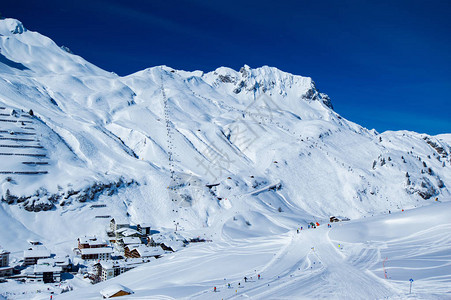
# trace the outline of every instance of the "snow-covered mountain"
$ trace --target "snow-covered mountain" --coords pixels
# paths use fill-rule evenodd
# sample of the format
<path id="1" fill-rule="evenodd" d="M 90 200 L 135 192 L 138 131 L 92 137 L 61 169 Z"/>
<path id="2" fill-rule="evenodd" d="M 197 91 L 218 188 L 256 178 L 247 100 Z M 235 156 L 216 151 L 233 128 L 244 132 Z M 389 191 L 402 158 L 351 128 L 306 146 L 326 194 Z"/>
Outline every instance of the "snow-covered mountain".
<path id="1" fill-rule="evenodd" d="M 17 19 L 0 19 L 0 192 L 1 196 L 0 219 L 8 224 L 9 231 L 0 235 L 0 245 L 13 251 L 21 251 L 30 237 L 56 245 L 67 242 L 63 247 L 70 248 L 75 237 L 82 234 L 104 234 L 105 220 L 98 216 L 128 216 L 134 223 L 147 222 L 158 228 L 173 228 L 176 222 L 183 231 L 210 228 L 212 236 L 221 232 L 231 237 L 257 237 L 272 233 L 283 233 L 303 221 L 314 218 L 323 220 L 335 215 L 353 219 L 426 205 L 437 199 L 449 199 L 451 182 L 451 135 L 432 136 L 405 131 L 379 133 L 362 127 L 343 118 L 333 110 L 331 99 L 319 91 L 311 78 L 294 75 L 266 66 L 255 69 L 245 65 L 238 71 L 223 67 L 207 73 L 175 70 L 166 66 L 153 67 L 124 77 L 102 70 L 38 33 L 27 30 Z M 92 203 L 102 203 L 107 207 L 92 209 Z"/>
<path id="2" fill-rule="evenodd" d="M 333 111 L 330 97 L 319 92 L 311 78 L 292 75 L 270 67 L 252 68 L 245 66 L 238 71 L 223 67 L 209 73 L 178 71 L 165 66 L 151 68 L 123 77 L 104 71 L 60 47 L 45 36 L 26 30 L 18 20 L 6 19 L 0 22 L 1 46 L 1 64 L 0 93 L 2 142 L 0 155 L 2 176 L 1 191 L 4 202 L 36 211 L 55 207 L 63 211 L 74 202 L 95 201 L 104 191 L 122 197 L 117 191 L 134 195 L 127 210 L 137 222 L 147 218 L 156 224 L 165 226 L 184 215 L 183 227 L 190 228 L 209 223 L 212 216 L 230 207 L 233 198 L 273 184 L 278 184 L 277 192 L 272 192 L 271 203 L 254 196 L 245 197 L 249 205 L 265 205 L 268 212 L 301 210 L 322 217 L 338 214 L 354 218 L 370 213 L 421 205 L 433 198 L 449 194 L 450 170 L 450 146 L 444 139 L 411 132 L 387 132 L 378 134 L 346 120 Z M 159 210 L 160 217 L 149 216 L 142 207 Z M 171 213 L 183 206 L 187 213 Z M 20 174 L 16 172 L 35 172 L 43 174 Z M 205 184 L 221 184 L 209 189 Z"/>

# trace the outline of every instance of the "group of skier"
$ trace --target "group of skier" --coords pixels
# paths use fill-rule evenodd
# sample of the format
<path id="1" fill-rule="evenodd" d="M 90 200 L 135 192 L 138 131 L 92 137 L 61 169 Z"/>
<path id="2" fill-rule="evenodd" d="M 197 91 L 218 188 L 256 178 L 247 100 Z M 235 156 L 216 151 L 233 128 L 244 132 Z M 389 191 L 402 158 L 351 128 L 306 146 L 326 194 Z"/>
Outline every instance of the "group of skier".
<path id="1" fill-rule="evenodd" d="M 244 278 L 244 282 L 246 282 L 247 283 L 249 279 L 252 279 L 252 277 L 248 278 L 246 275 Z M 228 283 L 227 286 L 228 289 L 232 288 L 232 287 L 231 283 Z M 213 289 L 214 292 L 217 292 L 218 291 L 216 286 L 214 286 Z M 259 273 L 257 276 L 258 280 L 262 279 L 261 278 L 261 276 Z M 238 282 L 238 288 L 241 288 L 242 287 L 240 282 Z"/>
<path id="2" fill-rule="evenodd" d="M 308 229 L 312 228 L 316 228 L 317 227 L 321 225 L 317 222 L 313 223 L 315 222 L 310 222 L 308 225 Z M 300 227 L 298 228 L 297 229 L 297 233 L 299 234 L 300 232 L 303 228 L 304 227 Z M 330 228 L 333 226 L 331 224 L 327 224 L 327 227 Z"/>
<path id="3" fill-rule="evenodd" d="M 310 222 L 308 225 L 308 229 L 313 228 L 315 228 L 321 225 L 317 222 Z M 297 233 L 299 234 L 303 229 L 302 225 L 301 227 L 297 228 Z M 251 278 L 253 277 L 249 278 L 245 276 L 243 281 L 247 283 L 249 279 L 253 279 Z M 258 273 L 257 277 L 259 281 L 261 279 L 261 275 L 259 274 Z M 229 282 L 227 285 L 228 288 L 232 288 L 232 286 Z M 213 289 L 214 292 L 218 292 L 217 291 L 216 285 Z M 240 282 L 238 282 L 238 288 L 242 287 Z M 328 228 L 332 228 L 331 224 L 327 224 Z M 341 245 L 337 246 L 341 249 Z"/>

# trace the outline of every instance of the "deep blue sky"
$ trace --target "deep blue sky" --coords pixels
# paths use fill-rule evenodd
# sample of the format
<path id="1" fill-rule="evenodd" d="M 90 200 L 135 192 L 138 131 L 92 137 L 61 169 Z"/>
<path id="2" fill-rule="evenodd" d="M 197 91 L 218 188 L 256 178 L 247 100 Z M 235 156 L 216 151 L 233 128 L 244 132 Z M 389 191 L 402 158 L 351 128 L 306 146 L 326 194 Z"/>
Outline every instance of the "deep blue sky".
<path id="1" fill-rule="evenodd" d="M 165 64 L 177 69 L 211 71 L 222 65 L 237 69 L 246 64 L 255 67 L 270 65 L 291 73 L 312 77 L 321 91 L 329 94 L 337 112 L 345 117 L 366 127 L 381 131 L 406 129 L 428 134 L 451 133 L 451 1 L 395 1 L 338 0 L 334 1 L 234 1 L 195 0 L 177 1 L 166 0 L 130 1 L 72 1 L 30 0 L 26 1 L 5 1 L 0 7 L 3 16 L 21 20 L 28 29 L 39 32 L 53 39 L 57 44 L 68 46 L 72 51 L 104 69 L 125 75 L 153 66 Z"/>

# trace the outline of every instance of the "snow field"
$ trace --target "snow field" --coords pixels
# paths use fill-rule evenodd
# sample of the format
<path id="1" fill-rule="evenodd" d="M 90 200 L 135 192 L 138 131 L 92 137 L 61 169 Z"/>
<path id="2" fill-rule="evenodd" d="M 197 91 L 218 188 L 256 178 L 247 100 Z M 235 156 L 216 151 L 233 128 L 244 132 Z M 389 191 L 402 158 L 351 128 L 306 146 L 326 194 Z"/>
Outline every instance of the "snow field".
<path id="1" fill-rule="evenodd" d="M 254 299 L 282 299 L 286 298 L 317 299 L 331 298 L 336 299 L 402 299 L 410 297 L 417 299 L 443 299 L 450 296 L 449 283 L 451 249 L 450 244 L 451 236 L 448 229 L 451 225 L 448 216 L 451 210 L 451 201 L 402 212 L 355 221 L 333 223 L 331 230 L 324 224 L 315 229 L 303 229 L 298 235 L 294 229 L 274 235 L 270 234 L 260 237 L 244 237 L 247 229 L 243 227 L 242 238 L 230 238 L 226 233 L 212 243 L 191 246 L 172 256 L 165 257 L 126 273 L 107 282 L 59 296 L 60 298 L 81 297 L 87 299 L 97 299 L 99 290 L 111 283 L 120 283 L 136 291 L 129 299 L 143 299 L 147 297 L 169 297 L 179 299 L 232 299 L 244 297 Z M 384 278 L 381 268 L 384 257 L 388 257 L 386 264 L 388 279 Z M 409 295 L 409 278 L 414 278 L 412 294 Z M 421 222 L 425 219 L 434 219 L 434 222 Z M 250 282 L 244 282 L 245 275 Z M 217 291 L 212 290 L 216 285 Z"/>

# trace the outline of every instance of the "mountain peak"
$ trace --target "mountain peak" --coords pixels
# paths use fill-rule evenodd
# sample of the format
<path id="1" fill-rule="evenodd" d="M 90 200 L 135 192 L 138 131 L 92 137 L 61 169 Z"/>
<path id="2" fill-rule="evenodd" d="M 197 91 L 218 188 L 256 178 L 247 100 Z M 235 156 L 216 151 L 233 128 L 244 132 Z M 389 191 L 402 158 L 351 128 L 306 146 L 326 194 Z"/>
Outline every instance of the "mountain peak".
<path id="1" fill-rule="evenodd" d="M 10 18 L 5 18 L 7 19 L 0 20 L 0 34 L 2 35 L 21 34 L 27 31 L 27 30 L 20 21 Z"/>
<path id="2" fill-rule="evenodd" d="M 218 68 L 214 71 L 204 74 L 203 78 L 212 85 L 224 85 L 233 91 L 237 96 L 249 94 L 253 94 L 255 98 L 263 94 L 272 97 L 276 97 L 300 99 L 308 101 L 319 101 L 332 110 L 334 108 L 328 95 L 320 92 L 311 78 L 285 72 L 277 68 L 265 65 L 257 68 L 252 68 L 246 64 L 238 71 L 225 67 Z"/>

